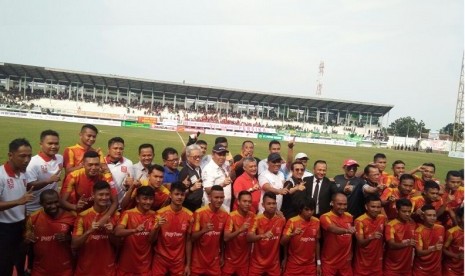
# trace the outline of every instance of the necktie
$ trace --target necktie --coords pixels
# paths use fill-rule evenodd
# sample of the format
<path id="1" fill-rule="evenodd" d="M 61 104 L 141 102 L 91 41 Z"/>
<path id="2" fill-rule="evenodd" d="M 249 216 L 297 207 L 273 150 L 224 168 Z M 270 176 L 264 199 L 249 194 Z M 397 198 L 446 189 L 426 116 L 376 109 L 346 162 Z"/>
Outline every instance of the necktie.
<path id="1" fill-rule="evenodd" d="M 317 179 L 316 182 L 314 191 L 312 197 L 316 202 L 318 201 L 319 187 L 320 179 Z"/>

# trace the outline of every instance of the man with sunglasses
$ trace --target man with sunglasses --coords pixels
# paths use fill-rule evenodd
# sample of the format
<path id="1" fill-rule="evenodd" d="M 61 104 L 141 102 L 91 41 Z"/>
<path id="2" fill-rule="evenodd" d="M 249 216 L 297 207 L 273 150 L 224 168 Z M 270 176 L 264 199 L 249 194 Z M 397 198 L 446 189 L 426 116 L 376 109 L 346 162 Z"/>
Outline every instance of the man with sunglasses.
<path id="1" fill-rule="evenodd" d="M 310 177 L 314 175 L 313 174 L 312 172 L 308 170 L 308 166 L 307 166 L 309 158 L 308 158 L 307 154 L 300 152 L 295 155 L 295 161 L 301 162 L 303 164 L 304 168 L 304 170 L 302 178 Z M 289 178 L 291 177 L 290 175 Z"/>
<path id="2" fill-rule="evenodd" d="M 201 162 L 202 156 L 202 151 L 201 147 L 197 144 L 193 144 L 186 147 L 186 161 L 185 165 L 181 171 L 180 170 L 179 179 L 187 179 L 185 186 L 187 190 L 187 193 L 184 201 L 183 206 L 193 212 L 197 209 L 201 207 L 203 195 L 202 176 Z"/>

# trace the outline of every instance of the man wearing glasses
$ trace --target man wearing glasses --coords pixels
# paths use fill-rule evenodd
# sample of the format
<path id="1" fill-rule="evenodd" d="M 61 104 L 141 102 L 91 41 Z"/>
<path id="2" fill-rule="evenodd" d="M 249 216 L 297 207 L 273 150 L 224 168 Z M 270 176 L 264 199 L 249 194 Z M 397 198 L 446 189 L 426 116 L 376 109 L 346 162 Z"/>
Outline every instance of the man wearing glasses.
<path id="1" fill-rule="evenodd" d="M 308 158 L 307 154 L 300 152 L 295 155 L 295 161 L 298 161 L 302 163 L 304 167 L 304 170 L 302 178 L 310 177 L 314 175 L 308 170 L 308 166 L 307 166 L 309 158 Z M 290 174 L 289 179 L 291 176 Z"/>
<path id="2" fill-rule="evenodd" d="M 168 186 L 172 183 L 179 181 L 179 173 L 178 169 L 179 161 L 178 153 L 176 149 L 169 147 L 168 147 L 163 150 L 162 154 L 162 158 L 164 163 L 164 173 L 163 184 Z"/>
<path id="3" fill-rule="evenodd" d="M 197 209 L 201 207 L 202 203 L 203 194 L 202 177 L 202 170 L 200 167 L 202 156 L 202 150 L 198 144 L 193 144 L 186 147 L 186 164 L 180 172 L 179 179 L 183 180 L 187 179 L 187 181 L 184 181 L 187 191 L 185 199 L 182 205 L 193 212 Z"/>
<path id="4" fill-rule="evenodd" d="M 359 166 L 358 162 L 356 160 L 350 159 L 346 159 L 343 164 L 343 166 L 344 174 L 341 174 L 334 177 L 334 181 L 338 190 L 339 191 L 346 194 L 348 197 L 351 194 L 355 185 L 363 182 L 361 178 L 357 177 L 356 178 L 356 173 Z"/>

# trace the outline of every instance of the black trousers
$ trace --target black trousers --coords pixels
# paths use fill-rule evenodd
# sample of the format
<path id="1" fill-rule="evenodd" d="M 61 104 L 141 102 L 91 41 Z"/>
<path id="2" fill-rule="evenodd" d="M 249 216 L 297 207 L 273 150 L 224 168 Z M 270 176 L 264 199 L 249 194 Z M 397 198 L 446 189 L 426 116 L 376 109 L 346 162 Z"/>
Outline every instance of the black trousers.
<path id="1" fill-rule="evenodd" d="M 21 262 L 20 259 L 25 259 L 21 257 L 22 249 L 23 234 L 24 228 L 24 221 L 13 223 L 0 223 L 0 275 L 8 276 L 13 274 L 13 267 Z M 20 271 L 18 271 L 19 275 L 23 275 L 24 266 L 24 262 Z"/>

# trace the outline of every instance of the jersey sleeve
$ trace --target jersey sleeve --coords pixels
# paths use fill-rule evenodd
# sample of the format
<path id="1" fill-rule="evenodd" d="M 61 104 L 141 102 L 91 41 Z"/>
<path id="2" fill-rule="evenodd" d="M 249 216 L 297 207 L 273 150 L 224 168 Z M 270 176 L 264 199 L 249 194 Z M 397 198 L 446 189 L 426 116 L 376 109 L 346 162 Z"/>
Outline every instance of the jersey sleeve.
<path id="1" fill-rule="evenodd" d="M 230 216 L 226 219 L 226 222 L 224 230 L 225 233 L 232 233 L 234 229 L 234 225 L 233 218 L 234 217 Z"/>
<path id="2" fill-rule="evenodd" d="M 67 169 L 75 166 L 74 163 L 74 154 L 72 150 L 69 149 L 71 148 L 65 148 L 64 152 L 63 153 L 63 166 Z"/>
<path id="3" fill-rule="evenodd" d="M 73 236 L 79 236 L 83 235 L 84 231 L 84 223 L 83 218 L 84 217 L 80 216 L 76 219 L 73 234 Z"/>
<path id="4" fill-rule="evenodd" d="M 332 222 L 329 217 L 330 216 L 324 215 L 322 217 L 321 215 L 320 222 L 321 228 L 325 230 L 328 230 L 329 226 L 331 226 Z"/>
<path id="5" fill-rule="evenodd" d="M 445 239 L 444 248 L 448 248 L 451 244 L 453 240 L 453 232 L 451 230 L 453 229 L 449 229 L 445 234 Z"/>
<path id="6" fill-rule="evenodd" d="M 194 215 L 192 227 L 192 231 L 190 232 L 196 232 L 200 231 L 201 227 L 200 222 L 201 216 L 200 212 L 195 212 Z"/>
<path id="7" fill-rule="evenodd" d="M 34 166 L 36 165 L 32 162 L 30 162 L 26 170 L 27 182 L 30 183 L 38 180 L 39 173 L 38 170 L 38 166 Z"/>
<path id="8" fill-rule="evenodd" d="M 285 226 L 283 233 L 283 235 L 288 236 L 289 236 L 293 233 L 294 229 L 294 223 L 290 220 L 288 220 Z"/>
<path id="9" fill-rule="evenodd" d="M 422 228 L 417 228 L 417 230 L 415 232 L 415 239 L 417 246 L 418 247 L 423 248 L 423 243 L 421 230 L 420 229 Z"/>
<path id="10" fill-rule="evenodd" d="M 252 223 L 250 227 L 249 225 L 249 228 L 248 233 L 256 233 L 257 229 L 258 229 L 258 225 L 259 221 L 258 219 L 255 219 L 253 223 L 253 225 Z"/>
<path id="11" fill-rule="evenodd" d="M 60 194 L 62 195 L 66 193 L 70 193 L 75 189 L 75 185 L 76 181 L 74 175 L 71 173 L 67 175 L 63 183 Z"/>
<path id="12" fill-rule="evenodd" d="M 26 223 L 24 235 L 26 237 L 32 234 L 33 234 L 34 230 L 31 216 L 29 216 Z"/>
<path id="13" fill-rule="evenodd" d="M 385 237 L 386 241 L 396 240 L 395 239 L 395 235 L 394 237 L 395 231 L 395 229 L 393 225 L 389 223 L 388 223 L 385 228 Z"/>
<path id="14" fill-rule="evenodd" d="M 355 223 L 356 235 L 363 238 L 364 236 L 364 225 L 362 220 L 355 220 Z"/>
<path id="15" fill-rule="evenodd" d="M 120 225 L 124 227 L 125 228 L 127 228 L 128 220 L 129 215 L 128 214 L 127 212 L 124 212 L 120 217 L 117 223 L 118 227 Z"/>
<path id="16" fill-rule="evenodd" d="M 387 201 L 388 199 L 392 194 L 392 190 L 389 188 L 388 188 L 384 190 L 380 197 L 382 201 Z"/>

